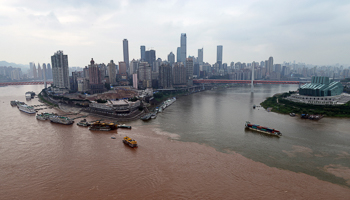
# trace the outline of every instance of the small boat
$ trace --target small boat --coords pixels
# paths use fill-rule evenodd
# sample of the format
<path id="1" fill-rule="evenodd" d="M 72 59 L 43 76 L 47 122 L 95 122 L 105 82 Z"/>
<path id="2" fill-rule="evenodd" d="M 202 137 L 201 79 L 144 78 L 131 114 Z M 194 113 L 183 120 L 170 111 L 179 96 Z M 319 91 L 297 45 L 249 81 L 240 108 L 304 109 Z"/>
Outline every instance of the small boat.
<path id="1" fill-rule="evenodd" d="M 152 113 L 148 114 L 140 118 L 144 121 L 148 121 L 147 120 L 151 119 L 151 117 Z"/>
<path id="2" fill-rule="evenodd" d="M 30 99 L 34 98 L 35 94 L 35 92 L 31 91 L 29 91 L 25 93 L 25 95 L 26 99 Z"/>
<path id="3" fill-rule="evenodd" d="M 151 118 L 151 119 L 155 119 L 157 116 L 157 114 L 156 113 L 152 113 Z"/>
<path id="4" fill-rule="evenodd" d="M 296 116 L 296 114 L 294 113 L 290 113 L 291 118 L 292 117 Z"/>
<path id="5" fill-rule="evenodd" d="M 248 121 L 246 121 L 245 126 L 246 129 L 248 129 L 259 132 L 264 133 L 268 135 L 280 137 L 281 135 L 282 137 L 282 133 L 279 131 L 275 129 L 273 129 L 266 127 L 255 124 L 252 124 Z"/>
<path id="6" fill-rule="evenodd" d="M 111 139 L 116 139 L 116 137 L 111 137 Z"/>
<path id="7" fill-rule="evenodd" d="M 77 123 L 78 126 L 81 126 L 86 127 L 92 125 L 88 122 L 86 121 L 88 120 L 84 119 Z"/>
<path id="8" fill-rule="evenodd" d="M 123 139 L 123 143 L 126 144 L 131 147 L 134 148 L 138 146 L 136 141 L 132 139 L 127 136 L 126 135 Z"/>
<path id="9" fill-rule="evenodd" d="M 133 127 L 123 124 L 122 125 L 118 125 L 117 128 L 122 128 L 131 129 Z"/>
<path id="10" fill-rule="evenodd" d="M 41 120 L 45 121 L 43 120 L 49 120 L 50 116 L 54 116 L 56 114 L 52 114 L 44 112 L 45 113 L 40 113 L 39 115 L 39 112 L 36 116 L 36 119 Z"/>

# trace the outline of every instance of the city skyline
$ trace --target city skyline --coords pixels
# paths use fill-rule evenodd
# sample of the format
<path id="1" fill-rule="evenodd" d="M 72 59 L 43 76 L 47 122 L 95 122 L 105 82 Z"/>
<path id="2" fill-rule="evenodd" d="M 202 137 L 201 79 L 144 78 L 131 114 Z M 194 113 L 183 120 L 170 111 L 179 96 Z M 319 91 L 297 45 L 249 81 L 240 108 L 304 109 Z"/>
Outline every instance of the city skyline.
<path id="1" fill-rule="evenodd" d="M 123 61 L 123 49 L 120 41 L 126 38 L 129 42 L 129 61 L 133 59 L 140 59 L 140 45 L 146 46 L 146 50 L 152 49 L 157 51 L 157 58 L 166 59 L 169 52 L 176 52 L 179 45 L 179 34 L 186 33 L 187 39 L 187 56 L 197 56 L 198 49 L 204 48 L 203 62 L 216 63 L 216 45 L 223 45 L 225 49 L 223 53 L 223 63 L 262 61 L 272 55 L 275 59 L 274 63 L 290 62 L 294 61 L 317 65 L 328 65 L 343 64 L 346 68 L 350 63 L 347 53 L 347 49 L 350 43 L 350 28 L 344 25 L 350 23 L 350 17 L 346 12 L 350 7 L 350 3 L 344 2 L 320 1 L 305 1 L 301 2 L 283 1 L 258 2 L 254 1 L 238 2 L 224 1 L 218 2 L 184 1 L 158 2 L 156 7 L 163 7 L 157 12 L 152 12 L 154 5 L 147 2 L 114 2 L 104 1 L 97 3 L 90 1 L 78 1 L 61 3 L 46 1 L 37 1 L 33 2 L 21 1 L 1 1 L 0 6 L 0 27 L 7 31 L 1 32 L 1 46 L 8 47 L 1 50 L 2 60 L 27 65 L 32 61 L 43 63 L 49 62 L 51 54 L 58 49 L 63 50 L 70 58 L 69 66 L 75 66 L 84 67 L 91 57 L 95 58 L 96 62 L 107 64 L 110 60 Z M 151 24 L 144 16 L 153 20 Z M 123 21 L 115 20 L 123 16 Z M 182 12 L 169 12 L 175 9 Z M 140 33 L 141 28 L 147 30 Z"/>

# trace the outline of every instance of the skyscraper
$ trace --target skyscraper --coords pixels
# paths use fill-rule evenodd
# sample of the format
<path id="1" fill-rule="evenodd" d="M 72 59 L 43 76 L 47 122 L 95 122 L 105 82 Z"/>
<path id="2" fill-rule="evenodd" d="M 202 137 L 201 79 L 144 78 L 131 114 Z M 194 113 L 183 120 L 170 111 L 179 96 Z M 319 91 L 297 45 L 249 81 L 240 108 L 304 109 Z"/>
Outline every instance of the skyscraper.
<path id="1" fill-rule="evenodd" d="M 154 63 L 156 59 L 156 54 L 155 50 L 148 50 L 150 51 L 146 51 L 145 54 L 145 61 L 148 62 L 148 63 L 151 67 L 152 71 L 156 71 L 154 64 Z"/>
<path id="2" fill-rule="evenodd" d="M 119 73 L 117 74 L 124 75 L 124 77 L 127 73 L 127 66 L 125 62 L 119 62 Z"/>
<path id="3" fill-rule="evenodd" d="M 217 48 L 217 62 L 219 65 L 219 69 L 222 69 L 222 64 L 223 58 L 222 60 L 223 54 L 223 47 L 222 45 L 218 45 Z"/>
<path id="4" fill-rule="evenodd" d="M 116 69 L 115 64 L 112 59 L 108 65 L 108 69 L 109 79 L 110 84 L 112 85 L 116 83 Z"/>
<path id="5" fill-rule="evenodd" d="M 93 85 L 95 84 L 99 84 L 101 83 L 100 78 L 100 71 L 97 65 L 93 59 L 93 57 L 90 62 L 90 64 L 88 68 L 89 70 L 89 83 Z"/>
<path id="6" fill-rule="evenodd" d="M 186 61 L 186 67 L 185 65 L 186 70 L 187 84 L 187 86 L 193 86 L 193 60 L 192 58 L 187 58 Z"/>
<path id="7" fill-rule="evenodd" d="M 37 70 L 35 66 L 35 62 L 34 64 L 33 67 L 33 78 L 36 79 L 37 79 Z"/>
<path id="8" fill-rule="evenodd" d="M 176 58 L 177 62 L 181 62 L 181 47 L 177 47 L 177 53 Z"/>
<path id="9" fill-rule="evenodd" d="M 270 76 L 273 71 L 273 58 L 274 57 L 270 56 L 268 62 L 268 69 Z"/>
<path id="10" fill-rule="evenodd" d="M 186 58 L 187 58 L 186 54 L 187 46 L 186 48 L 187 38 L 186 33 L 182 33 L 181 36 L 180 40 L 181 54 L 181 62 L 183 62 L 186 68 Z"/>
<path id="11" fill-rule="evenodd" d="M 171 53 L 168 55 L 168 61 L 170 65 L 171 67 L 172 65 L 175 61 L 175 54 L 174 56 L 173 52 L 169 52 Z"/>
<path id="12" fill-rule="evenodd" d="M 43 68 L 42 69 L 43 73 L 44 87 L 47 88 L 47 82 L 46 84 L 47 78 L 47 74 L 46 65 L 47 64 L 43 63 Z"/>
<path id="13" fill-rule="evenodd" d="M 159 87 L 163 89 L 170 88 L 172 87 L 172 67 L 170 65 L 166 65 L 162 64 L 163 65 L 159 66 Z"/>
<path id="14" fill-rule="evenodd" d="M 48 63 L 47 66 L 47 79 L 52 79 L 52 69 L 50 63 Z"/>
<path id="15" fill-rule="evenodd" d="M 203 47 L 202 49 L 198 49 L 198 61 L 199 65 L 203 65 Z"/>
<path id="16" fill-rule="evenodd" d="M 128 41 L 129 40 L 125 39 L 123 41 L 123 49 L 124 61 L 126 65 L 127 69 L 128 72 L 129 69 L 129 56 L 128 45 Z"/>
<path id="17" fill-rule="evenodd" d="M 63 51 L 59 50 L 52 56 L 51 57 L 52 71 L 53 81 L 53 85 L 60 88 L 66 88 L 70 89 L 69 78 L 69 77 L 68 56 L 63 54 Z"/>
<path id="18" fill-rule="evenodd" d="M 29 78 L 33 78 L 33 68 L 35 64 L 33 63 L 35 62 L 30 62 L 29 65 L 30 63 L 29 77 Z"/>
<path id="19" fill-rule="evenodd" d="M 38 70 L 37 68 L 38 73 L 37 76 L 39 80 L 42 80 L 43 78 L 42 70 L 40 66 L 40 63 L 38 63 Z"/>
<path id="20" fill-rule="evenodd" d="M 144 62 L 145 60 L 145 46 L 140 46 L 141 57 L 141 61 Z"/>

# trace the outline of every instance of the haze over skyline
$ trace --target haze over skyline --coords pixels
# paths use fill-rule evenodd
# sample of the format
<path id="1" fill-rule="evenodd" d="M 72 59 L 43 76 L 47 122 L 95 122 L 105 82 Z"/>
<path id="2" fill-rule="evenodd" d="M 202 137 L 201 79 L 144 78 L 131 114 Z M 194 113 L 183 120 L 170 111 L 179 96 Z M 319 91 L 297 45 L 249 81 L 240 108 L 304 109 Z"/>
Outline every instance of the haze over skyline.
<path id="1" fill-rule="evenodd" d="M 87 66 L 92 57 L 98 63 L 107 63 L 112 59 L 116 63 L 123 60 L 123 39 L 127 39 L 129 44 L 129 60 L 140 58 L 140 46 L 145 45 L 146 49 L 154 49 L 158 58 L 167 59 L 167 55 L 172 51 L 176 56 L 176 51 L 180 44 L 180 33 L 187 33 L 187 56 L 197 56 L 198 49 L 203 48 L 204 62 L 216 63 L 217 45 L 223 45 L 223 63 L 238 62 L 259 62 L 273 56 L 276 64 L 285 61 L 293 61 L 319 65 L 333 65 L 337 63 L 345 64 L 347 68 L 350 61 L 348 54 L 350 43 L 350 1 L 313 0 L 299 1 L 264 1 L 248 0 L 243 2 L 239 1 L 149 1 L 127 0 L 121 1 L 103 0 L 99 1 L 65 0 L 37 0 L 33 1 L 17 0 L 6 0 L 0 2 L 0 26 L 2 30 L 0 34 L 1 40 L 0 60 L 23 64 L 27 64 L 32 61 L 37 63 L 50 62 L 50 58 L 57 50 L 61 50 L 68 55 L 69 65 L 82 67 Z"/>

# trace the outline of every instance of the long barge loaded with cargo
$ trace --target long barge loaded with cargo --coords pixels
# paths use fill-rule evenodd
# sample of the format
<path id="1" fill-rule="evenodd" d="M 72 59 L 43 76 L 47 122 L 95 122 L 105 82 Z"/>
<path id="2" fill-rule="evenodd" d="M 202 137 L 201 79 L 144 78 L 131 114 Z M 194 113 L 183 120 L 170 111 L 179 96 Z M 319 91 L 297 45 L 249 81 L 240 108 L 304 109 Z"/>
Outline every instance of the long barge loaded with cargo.
<path id="1" fill-rule="evenodd" d="M 282 133 L 279 131 L 275 129 L 273 129 L 266 127 L 255 124 L 252 124 L 248 121 L 246 121 L 245 128 L 248 129 L 263 133 L 265 133 L 265 134 L 279 137 L 282 136 Z"/>

